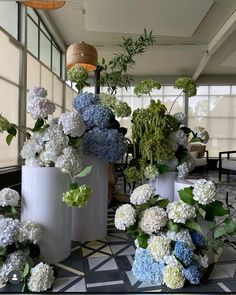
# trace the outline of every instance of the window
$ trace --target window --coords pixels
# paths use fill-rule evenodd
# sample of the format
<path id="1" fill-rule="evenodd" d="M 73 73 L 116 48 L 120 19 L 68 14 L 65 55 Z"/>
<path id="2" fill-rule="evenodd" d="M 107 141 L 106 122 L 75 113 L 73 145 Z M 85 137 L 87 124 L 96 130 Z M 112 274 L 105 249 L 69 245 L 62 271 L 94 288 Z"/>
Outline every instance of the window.
<path id="1" fill-rule="evenodd" d="M 10 34 L 15 38 L 18 39 L 18 4 L 14 1 L 6 1 L 2 0 L 4 1 L 0 1 L 0 26 L 2 27 Z"/>
<path id="2" fill-rule="evenodd" d="M 47 67 L 51 68 L 51 43 L 47 36 L 41 31 L 40 32 L 40 59 Z"/>

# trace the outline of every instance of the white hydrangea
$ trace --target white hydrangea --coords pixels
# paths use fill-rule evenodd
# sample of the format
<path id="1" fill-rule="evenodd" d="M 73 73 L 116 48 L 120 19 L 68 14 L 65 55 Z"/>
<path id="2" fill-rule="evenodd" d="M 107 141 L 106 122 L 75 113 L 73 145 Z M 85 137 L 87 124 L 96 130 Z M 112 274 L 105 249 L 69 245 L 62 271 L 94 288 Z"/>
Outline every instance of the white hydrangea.
<path id="1" fill-rule="evenodd" d="M 177 166 L 178 175 L 177 176 L 178 179 L 183 179 L 187 177 L 189 173 L 189 169 L 187 163 L 185 162 L 182 164 Z"/>
<path id="2" fill-rule="evenodd" d="M 64 133 L 61 125 L 57 125 L 56 124 L 52 125 L 48 128 L 47 128 L 43 134 L 43 141 L 46 142 L 50 142 L 57 143 L 57 145 L 61 145 L 63 149 L 64 148 L 67 146 L 68 146 L 68 138 Z"/>
<path id="3" fill-rule="evenodd" d="M 64 147 L 60 142 L 51 140 L 53 141 L 50 141 L 45 144 L 45 150 L 42 152 L 41 152 L 39 156 L 41 161 L 46 165 L 50 164 L 51 162 L 55 162 L 60 154 L 63 152 Z"/>
<path id="4" fill-rule="evenodd" d="M 150 235 L 153 233 L 157 233 L 160 229 L 166 225 L 167 219 L 167 215 L 165 210 L 164 209 L 157 206 L 154 206 L 143 211 L 142 214 L 141 219 L 139 223 L 139 226 L 142 231 Z"/>
<path id="5" fill-rule="evenodd" d="M 0 218 L 0 247 L 5 247 L 12 244 L 15 240 L 18 232 L 19 221 L 11 218 Z"/>
<path id="6" fill-rule="evenodd" d="M 187 137 L 183 130 L 180 129 L 175 132 L 171 133 L 169 137 L 169 141 L 175 151 L 176 151 L 179 145 L 183 145 L 181 146 L 186 147 L 188 143 Z"/>
<path id="7" fill-rule="evenodd" d="M 0 191 L 0 205 L 1 207 L 12 206 L 17 206 L 19 201 L 20 197 L 18 192 L 12 189 L 8 188 L 5 188 Z"/>
<path id="8" fill-rule="evenodd" d="M 195 127 L 193 130 L 193 131 L 196 135 L 196 137 L 200 139 L 202 143 L 206 144 L 207 143 L 209 139 L 209 135 L 205 128 L 203 127 Z"/>
<path id="9" fill-rule="evenodd" d="M 154 195 L 155 189 L 154 187 L 148 184 L 145 184 L 140 186 L 135 189 L 134 190 L 130 197 L 130 202 L 135 205 L 139 205 L 145 203 Z"/>
<path id="10" fill-rule="evenodd" d="M 54 277 L 54 273 L 53 268 L 48 265 L 41 262 L 42 263 L 37 264 L 34 268 L 31 269 L 30 275 L 31 275 L 28 281 L 28 287 L 30 291 L 35 292 L 42 292 L 47 290 L 52 287 L 52 285 L 55 279 Z"/>
<path id="11" fill-rule="evenodd" d="M 208 181 L 205 179 L 199 179 L 201 180 L 197 180 L 194 184 L 193 195 L 193 199 L 199 203 L 199 204 L 206 205 L 211 203 L 215 201 L 216 190 L 216 186 L 215 185 L 212 181 Z"/>
<path id="12" fill-rule="evenodd" d="M 184 113 L 180 112 L 176 113 L 172 116 L 181 124 L 183 124 L 185 122 L 186 116 Z"/>
<path id="13" fill-rule="evenodd" d="M 159 173 L 159 172 L 156 166 L 155 165 L 151 165 L 151 164 L 145 167 L 144 175 L 147 179 L 154 180 L 158 177 Z"/>
<path id="14" fill-rule="evenodd" d="M 30 114 L 33 119 L 46 118 L 55 112 L 55 107 L 54 103 L 45 98 L 37 97 L 35 97 L 28 102 L 27 108 L 27 112 L 30 113 Z"/>
<path id="15" fill-rule="evenodd" d="M 45 88 L 41 87 L 34 87 L 30 89 L 29 92 L 29 96 L 28 94 L 29 99 L 33 99 L 37 97 L 39 97 L 43 98 L 47 97 L 47 90 Z"/>
<path id="16" fill-rule="evenodd" d="M 183 269 L 181 265 L 179 264 L 177 265 L 168 265 L 164 268 L 163 277 L 164 283 L 171 289 L 178 289 L 183 288 L 185 281 L 185 279 Z"/>
<path id="17" fill-rule="evenodd" d="M 174 157 L 169 161 L 164 163 L 169 167 L 170 172 L 171 171 L 175 171 L 178 164 L 178 159 L 175 157 Z"/>
<path id="18" fill-rule="evenodd" d="M 175 241 L 183 241 L 185 243 L 194 250 L 195 248 L 194 243 L 193 245 L 192 239 L 190 235 L 188 230 L 186 229 L 182 229 L 178 232 L 176 232 L 168 230 L 166 233 L 166 235 L 170 240 Z"/>
<path id="19" fill-rule="evenodd" d="M 37 143 L 33 135 L 31 138 L 26 141 L 25 141 L 20 154 L 23 159 L 35 159 L 36 154 L 39 154 L 43 149 L 43 145 Z"/>
<path id="20" fill-rule="evenodd" d="M 28 240 L 36 244 L 37 243 L 41 240 L 43 231 L 41 225 L 34 221 L 20 221 L 19 231 L 18 234 L 18 238 L 19 242 L 23 242 Z"/>
<path id="21" fill-rule="evenodd" d="M 171 250 L 171 240 L 164 236 L 151 236 L 148 241 L 148 245 L 147 249 L 149 249 L 150 253 L 154 260 L 158 262 L 158 261 L 162 260 L 164 256 L 169 255 Z"/>
<path id="22" fill-rule="evenodd" d="M 178 265 L 179 263 L 179 262 L 174 255 L 175 254 L 170 253 L 172 254 L 163 256 L 163 262 L 167 265 Z"/>
<path id="23" fill-rule="evenodd" d="M 169 203 L 167 206 L 167 211 L 169 219 L 173 220 L 176 223 L 181 223 L 185 224 L 187 220 L 192 218 L 196 217 L 196 211 L 194 207 L 185 203 L 181 200 L 180 200 Z"/>
<path id="24" fill-rule="evenodd" d="M 74 111 L 72 112 L 68 112 L 61 114 L 60 119 L 59 117 L 59 122 L 63 127 L 63 129 L 64 133 L 73 137 L 81 137 L 85 131 L 86 128 L 82 118 L 79 112 Z"/>
<path id="25" fill-rule="evenodd" d="M 38 158 L 29 158 L 31 159 L 26 159 L 25 162 L 25 166 L 30 167 L 43 167 L 44 165 L 44 163 Z"/>
<path id="26" fill-rule="evenodd" d="M 135 223 L 136 213 L 136 212 L 132 205 L 128 204 L 126 204 L 121 206 L 116 210 L 115 217 L 115 227 L 120 230 L 124 230 Z"/>
<path id="27" fill-rule="evenodd" d="M 55 167 L 61 168 L 63 172 L 72 174 L 73 175 L 79 172 L 82 168 L 82 164 L 80 156 L 77 150 L 70 146 L 64 149 L 62 154 L 56 159 L 55 163 Z"/>

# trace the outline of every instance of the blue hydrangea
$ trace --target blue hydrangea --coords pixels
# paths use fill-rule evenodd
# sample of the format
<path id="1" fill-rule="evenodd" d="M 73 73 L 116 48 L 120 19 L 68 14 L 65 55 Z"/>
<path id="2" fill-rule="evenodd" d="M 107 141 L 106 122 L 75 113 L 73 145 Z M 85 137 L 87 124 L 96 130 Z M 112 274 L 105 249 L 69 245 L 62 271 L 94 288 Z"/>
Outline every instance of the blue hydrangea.
<path id="1" fill-rule="evenodd" d="M 108 108 L 99 104 L 94 104 L 84 109 L 82 113 L 82 116 L 87 129 L 90 129 L 96 126 L 103 128 L 108 128 L 112 119 L 114 116 L 112 111 Z"/>
<path id="2" fill-rule="evenodd" d="M 135 257 L 132 269 L 133 274 L 136 276 L 139 281 L 158 285 L 162 285 L 163 283 L 163 275 L 164 263 L 161 263 L 155 262 L 149 252 L 149 250 L 141 248 L 137 248 L 139 249 L 136 249 Z"/>
<path id="3" fill-rule="evenodd" d="M 121 159 L 121 158 L 127 150 L 127 143 L 124 136 L 115 129 L 111 129 L 95 127 L 84 134 L 83 139 L 83 147 L 85 152 L 89 154 L 93 154 L 102 160 L 106 162 L 116 162 Z"/>
<path id="4" fill-rule="evenodd" d="M 175 245 L 174 252 L 175 257 L 182 261 L 185 265 L 189 265 L 192 261 L 193 256 L 193 252 L 191 248 L 185 243 L 182 241 L 177 241 Z"/>
<path id="5" fill-rule="evenodd" d="M 191 237 L 194 245 L 195 245 L 196 248 L 204 248 L 202 247 L 206 246 L 205 240 L 203 235 L 196 231 L 192 231 L 194 232 L 190 232 Z"/>
<path id="6" fill-rule="evenodd" d="M 73 106 L 76 110 L 81 112 L 82 114 L 84 110 L 84 109 L 91 106 L 92 105 L 97 104 L 99 101 L 97 97 L 92 93 L 84 92 L 86 93 L 80 93 L 76 96 L 74 98 L 73 102 Z"/>
<path id="7" fill-rule="evenodd" d="M 200 265 L 196 262 L 192 262 L 188 267 L 189 268 L 184 269 L 184 275 L 187 280 L 192 284 L 199 284 L 202 276 L 202 269 Z"/>

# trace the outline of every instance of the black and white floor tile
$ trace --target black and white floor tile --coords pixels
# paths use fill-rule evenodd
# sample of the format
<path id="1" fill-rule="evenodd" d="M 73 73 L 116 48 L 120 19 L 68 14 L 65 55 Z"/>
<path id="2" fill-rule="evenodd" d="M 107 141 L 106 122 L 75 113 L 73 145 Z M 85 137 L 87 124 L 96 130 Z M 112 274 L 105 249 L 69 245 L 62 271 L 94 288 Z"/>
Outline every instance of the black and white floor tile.
<path id="1" fill-rule="evenodd" d="M 139 282 L 133 274 L 131 270 L 134 257 L 135 249 L 132 239 L 124 233 L 117 230 L 114 226 L 114 219 L 115 207 L 108 209 L 108 229 L 106 238 L 96 241 L 83 243 L 75 242 L 72 243 L 72 251 L 70 257 L 66 260 L 54 266 L 56 277 L 55 283 L 51 292 L 59 293 L 68 292 L 79 292 L 83 293 L 88 292 L 93 293 L 97 292 L 106 293 L 118 292 L 123 293 L 133 292 L 138 293 L 142 292 L 153 293 L 167 293 L 173 291 L 163 286 L 158 286 L 146 284 Z M 219 260 L 213 267 L 206 281 L 200 285 L 196 286 L 187 286 L 182 290 L 175 290 L 175 293 L 201 293 L 216 292 L 221 293 L 236 292 L 236 252 L 225 248 Z M 235 201 L 236 193 L 236 178 L 232 178 L 229 182 L 223 180 L 218 186 L 218 199 L 224 199 L 227 190 Z M 20 292 L 20 285 L 15 286 L 9 284 L 1 291 L 5 293 L 10 292 Z M 212 173 L 208 178 L 217 182 L 217 174 Z M 202 173 L 193 175 L 191 177 L 203 177 Z"/>

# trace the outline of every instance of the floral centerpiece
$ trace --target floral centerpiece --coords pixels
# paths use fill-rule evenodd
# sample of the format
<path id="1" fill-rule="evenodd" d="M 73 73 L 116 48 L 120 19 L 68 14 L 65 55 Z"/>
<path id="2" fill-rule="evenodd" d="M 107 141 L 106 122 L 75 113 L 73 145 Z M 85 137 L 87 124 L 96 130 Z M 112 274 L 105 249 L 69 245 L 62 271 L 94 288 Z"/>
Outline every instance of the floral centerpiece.
<path id="1" fill-rule="evenodd" d="M 135 276 L 142 282 L 151 283 L 156 285 L 160 285 L 164 284 L 171 289 L 176 289 L 183 288 L 186 283 L 195 284 L 199 284 L 208 266 L 208 253 L 212 248 L 216 251 L 219 247 L 226 246 L 230 246 L 235 248 L 235 242 L 229 239 L 229 236 L 234 235 L 236 231 L 236 224 L 233 218 L 235 210 L 228 205 L 228 199 L 225 205 L 221 202 L 215 199 L 216 187 L 213 182 L 200 178 L 193 187 L 189 187 L 179 191 L 180 200 L 172 202 L 159 196 L 154 194 L 154 188 L 147 184 L 137 187 L 130 196 L 130 204 L 121 205 L 116 211 L 115 216 L 115 225 L 117 229 L 124 230 L 135 238 L 136 251 L 132 270 Z M 208 222 L 210 230 L 206 233 L 204 226 L 204 222 Z"/>

